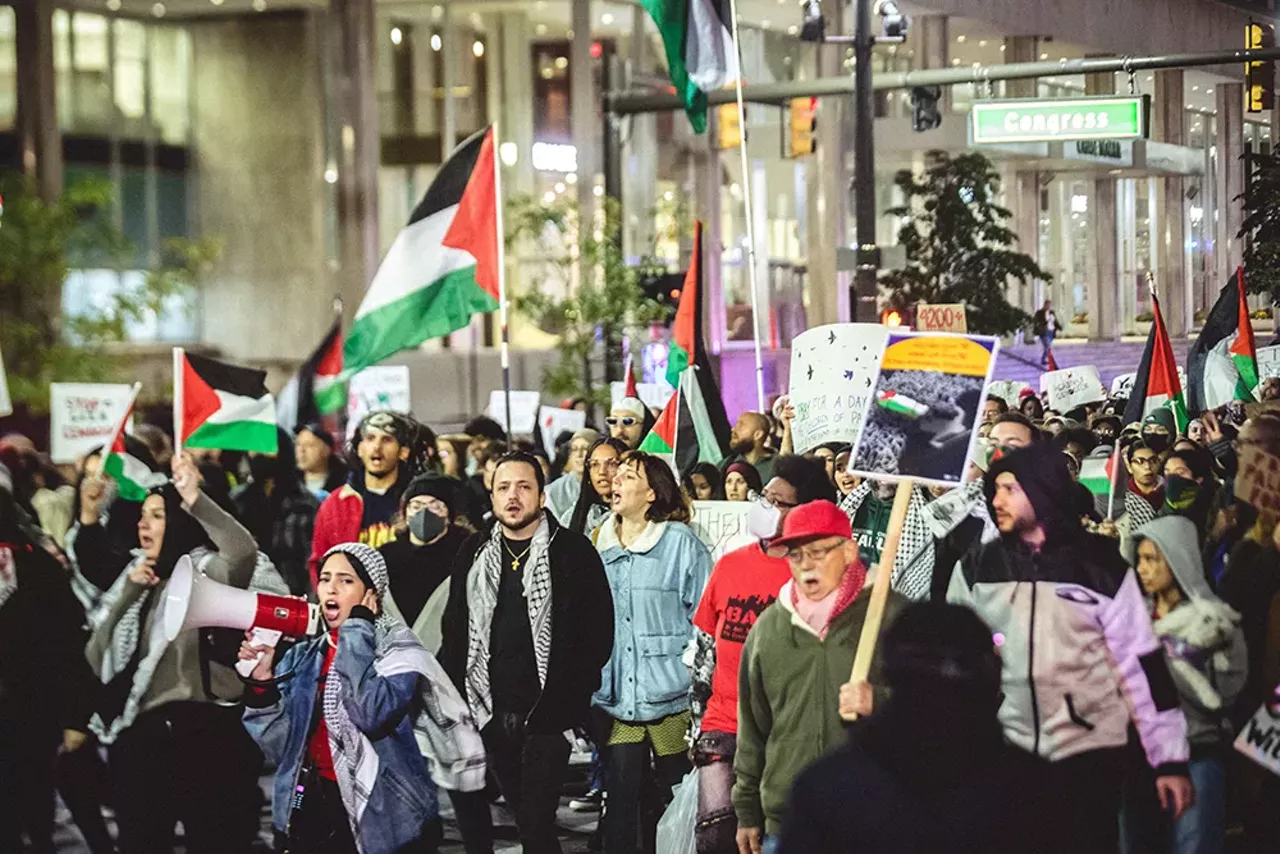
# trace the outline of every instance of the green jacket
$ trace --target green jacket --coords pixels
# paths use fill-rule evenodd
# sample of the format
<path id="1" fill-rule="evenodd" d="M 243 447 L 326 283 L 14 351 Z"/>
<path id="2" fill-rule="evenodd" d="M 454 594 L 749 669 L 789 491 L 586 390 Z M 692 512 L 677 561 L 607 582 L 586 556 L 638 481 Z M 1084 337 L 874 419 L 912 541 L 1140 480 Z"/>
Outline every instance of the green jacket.
<path id="1" fill-rule="evenodd" d="M 778 833 L 792 782 L 806 766 L 845 742 L 845 725 L 838 713 L 839 687 L 850 680 L 853 661 L 870 599 L 870 588 L 864 589 L 848 608 L 834 616 L 823 640 L 793 611 L 791 581 L 782 588 L 777 601 L 763 612 L 745 641 L 739 677 L 738 727 L 732 799 L 740 828 L 763 828 L 766 834 Z M 908 601 L 898 593 L 890 591 L 881 628 L 882 633 Z M 874 685 L 879 668 L 878 653 L 872 664 L 871 680 Z"/>

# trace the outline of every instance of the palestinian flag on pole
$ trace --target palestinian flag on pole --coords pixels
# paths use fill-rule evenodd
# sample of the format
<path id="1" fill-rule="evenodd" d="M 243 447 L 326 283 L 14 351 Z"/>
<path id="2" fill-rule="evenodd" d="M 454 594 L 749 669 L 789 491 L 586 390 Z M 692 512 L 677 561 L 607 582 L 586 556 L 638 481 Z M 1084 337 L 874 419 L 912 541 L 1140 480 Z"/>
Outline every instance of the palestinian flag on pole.
<path id="1" fill-rule="evenodd" d="M 1115 479 L 1115 454 L 1109 454 L 1105 457 L 1086 457 L 1080 464 L 1079 482 L 1087 488 L 1091 494 L 1105 496 L 1109 494 Z"/>
<path id="2" fill-rule="evenodd" d="M 347 389 L 342 377 L 343 359 L 340 319 L 336 319 L 321 343 L 290 380 L 277 398 L 277 424 L 287 431 L 292 431 L 296 426 L 320 422 L 322 416 L 336 413 L 345 409 L 347 401 Z"/>
<path id="3" fill-rule="evenodd" d="M 1189 420 L 1172 345 L 1163 320 L 1158 299 L 1152 294 L 1154 321 L 1136 375 L 1123 420 L 1125 424 L 1142 421 L 1150 412 L 1162 406 L 1168 407 L 1173 411 L 1175 424 L 1179 433 L 1185 430 Z"/>
<path id="4" fill-rule="evenodd" d="M 672 332 L 673 336 L 668 356 L 667 379 L 677 390 L 667 404 L 654 427 L 641 443 L 641 450 L 673 458 L 674 466 L 682 476 L 698 461 L 718 464 L 724 458 L 729 432 L 729 424 L 702 337 L 702 314 L 700 288 L 702 269 L 702 223 L 696 221 L 692 260 L 683 284 Z"/>
<path id="5" fill-rule="evenodd" d="M 143 462 L 127 452 L 125 438 L 126 427 L 132 415 L 135 402 L 141 388 L 140 382 L 134 384 L 128 404 L 107 445 L 107 452 L 102 469 L 104 473 L 111 476 L 116 482 L 119 496 L 126 501 L 140 502 L 145 499 L 149 487 L 156 478 L 156 474 Z"/>
<path id="6" fill-rule="evenodd" d="M 1224 286 L 1188 356 L 1187 366 L 1190 410 L 1196 414 L 1217 408 L 1233 400 L 1256 401 L 1259 382 L 1256 355 L 1256 347 L 1246 300 L 1243 268 L 1239 268 L 1231 282 Z"/>
<path id="7" fill-rule="evenodd" d="M 396 353 L 468 326 L 473 314 L 497 310 L 499 295 L 499 245 L 493 128 L 469 137 L 446 161 L 383 260 L 355 316 L 344 347 L 345 375 L 353 374 Z"/>
<path id="8" fill-rule="evenodd" d="M 663 41 L 669 74 L 676 93 L 682 100 L 693 129 L 698 133 L 704 132 L 707 124 L 707 92 L 723 88 L 731 79 L 731 69 L 738 68 L 732 35 L 732 20 L 729 0 L 641 0 L 641 4 L 656 24 Z"/>
<path id="9" fill-rule="evenodd" d="M 207 358 L 188 354 L 175 347 L 175 429 L 181 446 L 274 454 L 278 449 L 274 399 L 265 386 L 265 372 L 226 364 Z"/>

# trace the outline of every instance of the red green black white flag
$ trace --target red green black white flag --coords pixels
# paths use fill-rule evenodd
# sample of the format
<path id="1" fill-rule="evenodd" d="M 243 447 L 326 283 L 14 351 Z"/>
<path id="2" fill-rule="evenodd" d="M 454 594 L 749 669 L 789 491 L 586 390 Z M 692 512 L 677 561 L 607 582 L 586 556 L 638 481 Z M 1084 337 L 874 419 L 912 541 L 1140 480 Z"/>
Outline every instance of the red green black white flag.
<path id="1" fill-rule="evenodd" d="M 264 371 L 235 366 L 175 349 L 175 430 L 183 447 L 276 453 L 278 449 L 274 398 L 266 389 Z"/>
<path id="2" fill-rule="evenodd" d="M 1163 406 L 1172 409 L 1178 432 L 1185 431 L 1189 419 L 1171 341 L 1164 323 L 1158 299 L 1153 295 L 1153 322 L 1124 415 L 1124 424 L 1142 421 L 1149 413 Z"/>
<path id="3" fill-rule="evenodd" d="M 1217 408 L 1233 400 L 1256 401 L 1259 384 L 1255 342 L 1246 301 L 1244 273 L 1240 267 L 1230 281 L 1224 286 L 1188 356 L 1187 372 L 1190 411 L 1197 414 Z"/>

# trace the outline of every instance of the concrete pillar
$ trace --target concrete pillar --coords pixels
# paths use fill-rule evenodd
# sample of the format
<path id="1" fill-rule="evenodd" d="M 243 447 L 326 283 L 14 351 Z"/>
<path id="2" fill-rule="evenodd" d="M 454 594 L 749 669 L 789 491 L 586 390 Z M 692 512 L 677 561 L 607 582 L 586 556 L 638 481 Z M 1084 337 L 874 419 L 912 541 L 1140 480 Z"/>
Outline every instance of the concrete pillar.
<path id="1" fill-rule="evenodd" d="M 590 237 L 594 229 L 596 202 L 593 192 L 600 163 L 599 157 L 602 141 L 599 124 L 595 117 L 598 100 L 592 71 L 593 61 L 590 53 L 592 17 L 591 0 L 572 0 L 572 21 L 573 37 L 570 48 L 570 70 L 571 112 L 579 178 L 577 185 L 579 217 L 584 237 Z"/>
<path id="2" fill-rule="evenodd" d="M 1040 172 L 1017 172 L 1012 188 L 1014 219 L 1013 226 L 1018 239 L 1016 246 L 1017 250 L 1029 255 L 1043 266 L 1043 261 L 1040 257 Z M 1030 280 L 1020 285 L 1013 283 L 1007 296 L 1010 302 L 1030 313 L 1039 307 L 1037 297 L 1038 286 L 1035 281 Z"/>
<path id="3" fill-rule="evenodd" d="M 457 107 L 454 96 L 454 88 L 456 84 L 456 65 L 461 55 L 460 35 L 454 23 L 450 4 L 446 2 L 443 6 L 443 18 L 441 22 L 442 42 L 441 83 L 444 94 L 441 134 L 442 163 L 459 143 L 458 135 Z"/>
<path id="4" fill-rule="evenodd" d="M 1171 339 L 1184 339 L 1189 329 L 1190 311 L 1190 271 L 1187 259 L 1185 181 L 1182 177 L 1170 176 L 1157 181 L 1157 207 L 1159 219 L 1153 234 L 1158 260 L 1156 286 L 1164 319 Z M 1153 138 L 1161 142 L 1178 145 L 1185 145 L 1185 105 L 1184 76 L 1181 69 L 1157 71 L 1155 75 L 1155 94 L 1153 100 Z"/>
<path id="5" fill-rule="evenodd" d="M 336 104 L 333 113 L 339 127 L 337 216 L 339 238 L 340 288 L 348 321 L 352 318 L 377 268 L 380 258 L 378 227 L 378 170 L 380 159 L 380 140 L 373 55 L 377 35 L 375 20 L 374 0 L 331 0 L 329 11 L 331 56 L 336 64 L 335 87 Z"/>
<path id="6" fill-rule="evenodd" d="M 1022 63 L 1039 61 L 1039 39 L 1035 36 L 1012 36 L 1005 39 L 1004 63 Z M 1026 98 L 1037 97 L 1037 79 L 1032 79 L 1005 81 L 1005 97 L 1014 98 Z"/>
<path id="7" fill-rule="evenodd" d="M 1216 117 L 1216 131 L 1214 142 L 1217 152 L 1217 171 L 1215 177 L 1215 194 L 1217 202 L 1217 218 L 1215 242 L 1215 280 L 1210 283 L 1209 291 L 1213 296 L 1242 262 L 1243 241 L 1237 237 L 1243 220 L 1242 202 L 1239 198 L 1245 191 L 1245 171 L 1243 159 L 1243 83 L 1220 84 L 1215 87 Z M 1273 145 L 1276 140 L 1276 127 L 1273 123 Z M 1206 210 L 1206 216 L 1212 216 L 1214 211 Z"/>
<path id="8" fill-rule="evenodd" d="M 1120 335 L 1120 283 L 1118 269 L 1116 180 L 1108 175 L 1100 174 L 1095 178 L 1091 210 L 1094 269 L 1088 293 L 1089 337 L 1096 340 L 1118 340 Z M 1115 77 L 1112 73 L 1085 75 L 1086 95 L 1111 95 L 1115 93 Z"/>
<path id="9" fill-rule="evenodd" d="M 921 69 L 943 69 L 949 67 L 950 59 L 949 18 L 945 15 L 928 15 L 917 18 L 912 25 L 919 28 L 921 39 L 913 67 Z M 951 112 L 952 106 L 952 87 L 946 86 L 942 88 L 942 97 L 939 103 L 939 110 L 944 114 Z"/>
<path id="10" fill-rule="evenodd" d="M 652 249 L 654 234 L 653 208 L 655 204 L 658 163 L 657 114 L 636 114 L 628 118 L 630 132 L 622 152 L 623 232 L 623 247 L 630 260 L 635 260 Z M 633 6 L 630 51 L 628 63 L 628 82 L 646 73 L 652 52 L 649 48 L 646 28 L 647 14 L 641 5 Z M 708 236 L 703 242 L 710 244 Z"/>
<path id="11" fill-rule="evenodd" d="M 52 26 L 53 0 L 28 0 L 14 4 L 17 75 L 17 106 L 16 125 L 21 170 L 35 179 L 40 196 L 46 200 L 54 200 L 62 191 L 63 168 L 60 131 L 56 105 L 53 33 Z"/>
<path id="12" fill-rule="evenodd" d="M 810 327 L 850 319 L 847 291 L 852 281 L 851 273 L 837 270 L 837 249 L 850 245 L 850 178 L 845 157 L 852 144 L 851 128 L 844 129 L 845 117 L 852 114 L 852 96 L 838 96 L 820 99 L 817 121 L 817 151 L 805 159 L 808 207 L 805 245 L 808 262 L 807 295 L 807 319 Z M 802 77 L 838 76 L 848 72 L 843 68 L 844 45 L 823 45 L 812 48 L 813 62 L 801 64 Z M 827 31 L 831 33 L 848 33 L 848 20 L 840 3 L 825 9 L 827 16 Z"/>

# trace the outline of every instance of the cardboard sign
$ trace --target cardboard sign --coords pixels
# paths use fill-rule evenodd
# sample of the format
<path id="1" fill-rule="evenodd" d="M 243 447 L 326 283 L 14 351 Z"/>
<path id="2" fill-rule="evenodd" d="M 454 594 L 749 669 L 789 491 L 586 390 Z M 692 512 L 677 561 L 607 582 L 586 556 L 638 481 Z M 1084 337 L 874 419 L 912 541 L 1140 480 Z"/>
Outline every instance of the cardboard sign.
<path id="1" fill-rule="evenodd" d="M 881 325 L 844 323 L 816 327 L 796 336 L 792 344 L 789 397 L 796 414 L 791 426 L 796 453 L 802 454 L 822 444 L 833 442 L 856 445 L 867 412 L 889 329 Z"/>
<path id="2" fill-rule="evenodd" d="M 367 368 L 351 377 L 348 389 L 348 435 L 353 434 L 361 419 L 371 411 L 385 410 L 408 414 L 411 410 L 410 379 L 408 365 L 385 365 Z"/>
<path id="3" fill-rule="evenodd" d="M 2 353 L 0 353 L 0 417 L 10 415 L 13 411 L 7 383 L 7 376 L 5 372 Z"/>
<path id="4" fill-rule="evenodd" d="M 1270 453 L 1260 443 L 1241 443 L 1239 450 L 1239 468 L 1234 484 L 1235 497 L 1257 508 L 1273 509 L 1280 506 L 1280 456 Z"/>
<path id="5" fill-rule="evenodd" d="M 663 409 L 674 394 L 674 388 L 664 383 L 641 383 L 637 382 L 636 387 L 640 399 L 648 408 L 659 410 Z M 611 385 L 611 407 L 615 407 L 625 396 L 626 383 L 622 381 L 613 381 Z"/>
<path id="6" fill-rule="evenodd" d="M 919 303 L 916 308 L 915 315 L 915 328 L 921 331 L 967 333 L 966 305 L 962 303 L 954 304 L 933 304 Z"/>
<path id="7" fill-rule="evenodd" d="M 1280 710 L 1274 711 L 1270 704 L 1264 703 L 1255 713 L 1238 735 L 1234 743 L 1234 748 L 1239 752 L 1268 770 L 1274 774 L 1280 775 Z"/>
<path id="8" fill-rule="evenodd" d="M 586 421 L 586 413 L 582 411 L 565 409 L 554 407 L 540 406 L 538 418 L 544 446 L 550 458 L 555 459 L 555 441 L 562 431 L 568 430 L 575 432 L 584 428 Z"/>
<path id="9" fill-rule="evenodd" d="M 50 387 L 50 458 L 55 464 L 74 463 L 94 449 L 108 442 L 129 405 L 132 392 L 131 385 L 119 384 L 52 383 Z"/>
<path id="10" fill-rule="evenodd" d="M 920 483 L 954 485 L 962 482 L 980 422 L 980 415 L 1000 344 L 996 337 L 914 332 L 889 333 L 874 387 L 874 401 L 868 408 L 850 468 L 851 473 L 880 480 L 912 479 Z"/>
<path id="11" fill-rule="evenodd" d="M 692 502 L 693 513 L 690 527 L 712 554 L 713 560 L 718 560 L 725 553 L 755 542 L 755 538 L 747 530 L 747 516 L 751 506 L 751 502 L 711 501 L 696 500 Z"/>
<path id="12" fill-rule="evenodd" d="M 1102 401 L 1108 396 L 1102 383 L 1097 368 L 1093 366 L 1078 366 L 1057 371 L 1047 372 L 1041 375 L 1041 387 L 1047 394 L 1048 408 L 1064 414 L 1083 404 Z"/>
<path id="13" fill-rule="evenodd" d="M 988 386 L 987 393 L 999 397 L 1004 400 L 1011 409 L 1017 409 L 1020 403 L 1022 390 L 1031 388 L 1030 384 L 1022 381 L 1008 380 L 995 380 Z"/>
<path id="14" fill-rule="evenodd" d="M 540 401 L 540 392 L 528 390 L 514 390 L 510 390 L 511 409 L 511 433 L 515 435 L 531 435 L 537 423 Z M 504 389 L 491 390 L 487 414 L 506 429 L 506 400 Z"/>
<path id="15" fill-rule="evenodd" d="M 1110 387 L 1110 393 L 1113 398 L 1131 398 L 1136 379 L 1136 373 L 1127 373 L 1116 376 L 1113 380 Z M 1177 370 L 1181 389 L 1187 389 L 1187 383 L 1184 369 L 1178 365 Z"/>
<path id="16" fill-rule="evenodd" d="M 1258 348 L 1256 352 L 1259 382 L 1275 377 L 1280 377 L 1280 345 Z"/>

